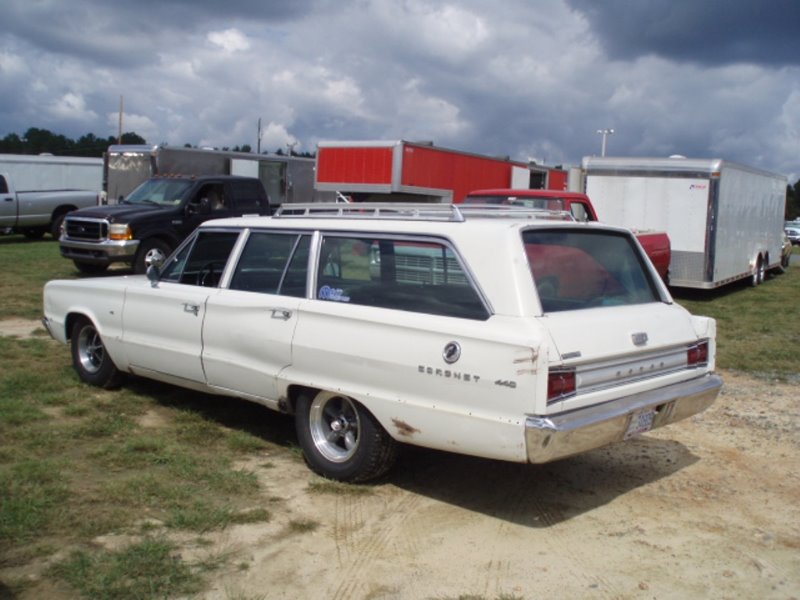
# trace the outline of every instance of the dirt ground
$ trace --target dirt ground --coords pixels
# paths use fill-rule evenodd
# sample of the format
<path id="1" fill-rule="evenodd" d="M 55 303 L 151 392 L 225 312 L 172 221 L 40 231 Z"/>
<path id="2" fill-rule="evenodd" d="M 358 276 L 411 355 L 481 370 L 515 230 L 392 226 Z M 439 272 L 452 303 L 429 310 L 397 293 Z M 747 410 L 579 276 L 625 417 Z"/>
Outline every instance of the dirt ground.
<path id="1" fill-rule="evenodd" d="M 266 505 L 280 506 L 269 523 L 243 525 L 204 535 L 203 545 L 187 536 L 183 550 L 185 560 L 227 555 L 226 568 L 216 572 L 204 599 L 387 599 L 526 598 L 668 599 L 705 598 L 800 599 L 800 405 L 797 392 L 800 380 L 784 383 L 724 371 L 725 389 L 715 404 L 705 413 L 622 444 L 545 466 L 518 465 L 408 448 L 387 480 L 360 494 L 314 492 L 308 484 L 321 481 L 287 450 L 270 451 L 242 465 L 259 475 Z M 304 523 L 317 523 L 317 528 L 298 527 Z M 114 544 L 111 537 L 97 542 Z"/>

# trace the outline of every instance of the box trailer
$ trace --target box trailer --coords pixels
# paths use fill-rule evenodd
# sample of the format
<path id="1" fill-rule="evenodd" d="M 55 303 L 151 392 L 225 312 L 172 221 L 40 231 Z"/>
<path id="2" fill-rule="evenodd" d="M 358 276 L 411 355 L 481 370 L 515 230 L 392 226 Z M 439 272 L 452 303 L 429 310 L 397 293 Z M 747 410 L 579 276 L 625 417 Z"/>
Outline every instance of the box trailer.
<path id="1" fill-rule="evenodd" d="M 510 187 L 527 189 L 554 186 L 549 189 L 567 189 L 567 172 L 503 158 L 479 155 L 435 146 L 429 143 L 416 143 L 403 140 L 387 141 L 338 141 L 320 142 L 317 149 L 315 186 L 318 191 L 338 192 L 359 201 L 461 202 L 470 191 L 482 188 Z"/>
<path id="2" fill-rule="evenodd" d="M 144 181 L 156 175 L 238 175 L 258 178 L 262 181 L 272 204 L 333 200 L 333 194 L 320 195 L 314 191 L 314 159 L 310 158 L 255 154 L 238 152 L 154 145 L 111 145 L 105 155 L 104 188 L 110 203 L 115 203 Z"/>
<path id="3" fill-rule="evenodd" d="M 46 155 L 28 155 L 0 154 L 0 171 L 13 179 L 17 192 L 33 192 L 79 190 L 99 193 L 102 188 L 103 162 L 102 158 L 73 157 Z"/>
<path id="4" fill-rule="evenodd" d="M 783 176 L 720 159 L 596 157 L 585 157 L 582 162 L 586 192 L 606 222 L 634 229 L 656 229 L 668 232 L 672 248 L 669 277 L 670 286 L 711 289 L 748 277 L 754 285 L 761 283 L 767 271 L 780 268 L 787 179 Z"/>

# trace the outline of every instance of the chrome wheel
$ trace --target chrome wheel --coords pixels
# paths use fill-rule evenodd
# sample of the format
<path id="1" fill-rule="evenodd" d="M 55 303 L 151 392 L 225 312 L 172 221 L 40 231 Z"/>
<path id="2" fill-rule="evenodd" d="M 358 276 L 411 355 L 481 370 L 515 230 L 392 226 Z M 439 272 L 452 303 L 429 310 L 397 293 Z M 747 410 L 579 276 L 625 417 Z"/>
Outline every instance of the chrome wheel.
<path id="1" fill-rule="evenodd" d="M 334 463 L 342 463 L 352 458 L 358 449 L 360 428 L 360 418 L 355 406 L 350 399 L 330 392 L 318 393 L 310 405 L 309 415 L 309 429 L 314 445 L 323 457 Z"/>
<path id="2" fill-rule="evenodd" d="M 116 387 L 121 383 L 123 375 L 116 367 L 111 357 L 107 352 L 100 334 L 92 322 L 85 318 L 79 317 L 74 321 L 71 332 L 71 352 L 73 366 L 81 380 L 87 383 L 108 389 Z"/>
<path id="3" fill-rule="evenodd" d="M 80 332 L 77 343 L 77 352 L 80 363 L 87 373 L 93 374 L 98 372 L 102 366 L 105 358 L 105 349 L 99 335 L 94 327 L 86 326 Z"/>
<path id="4" fill-rule="evenodd" d="M 166 256 L 161 250 L 160 248 L 151 248 L 144 256 L 144 262 L 146 269 L 154 265 L 159 266 L 165 262 Z"/>

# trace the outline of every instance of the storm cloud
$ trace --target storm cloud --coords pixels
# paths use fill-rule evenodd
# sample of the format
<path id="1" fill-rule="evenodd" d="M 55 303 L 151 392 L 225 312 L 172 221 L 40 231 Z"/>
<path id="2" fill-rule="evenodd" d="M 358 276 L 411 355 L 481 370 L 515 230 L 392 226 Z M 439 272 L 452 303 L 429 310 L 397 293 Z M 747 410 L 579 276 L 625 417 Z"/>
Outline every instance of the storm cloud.
<path id="1" fill-rule="evenodd" d="M 579 164 L 582 156 L 600 153 L 598 129 L 615 128 L 607 143 L 609 155 L 721 157 L 797 177 L 800 151 L 800 65 L 792 47 L 794 25 L 800 21 L 800 3 L 790 0 L 755 1 L 615 0 L 562 0 L 494 2 L 422 0 L 206 1 L 111 3 L 95 0 L 9 0 L 0 27 L 0 136 L 38 126 L 73 137 L 89 132 L 104 136 L 116 134 L 120 96 L 124 97 L 124 131 L 136 131 L 151 143 L 227 146 L 258 143 L 257 120 L 262 119 L 261 149 L 274 150 L 293 143 L 296 150 L 313 151 L 320 140 L 393 139 L 428 140 L 442 146 L 551 164 Z"/>

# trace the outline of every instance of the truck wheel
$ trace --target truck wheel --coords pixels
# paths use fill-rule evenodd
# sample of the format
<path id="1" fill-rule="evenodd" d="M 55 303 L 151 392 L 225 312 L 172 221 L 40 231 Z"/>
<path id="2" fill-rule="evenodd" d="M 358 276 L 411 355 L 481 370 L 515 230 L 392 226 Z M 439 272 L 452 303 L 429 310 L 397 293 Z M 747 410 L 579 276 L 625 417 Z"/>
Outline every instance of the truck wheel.
<path id="1" fill-rule="evenodd" d="M 62 214 L 55 216 L 52 221 L 50 228 L 50 233 L 53 238 L 58 241 L 60 237 L 60 232 L 62 224 L 67 213 L 62 213 Z"/>
<path id="2" fill-rule="evenodd" d="M 75 260 L 77 261 L 73 261 L 77 269 L 82 273 L 88 275 L 94 275 L 102 273 L 106 271 L 107 265 L 102 264 L 88 263 L 79 261 Z"/>
<path id="3" fill-rule="evenodd" d="M 80 318 L 74 323 L 71 334 L 71 350 L 73 366 L 81 380 L 92 385 L 108 389 L 118 387 L 122 380 L 123 375 L 116 367 L 107 352 L 100 336 L 92 322 L 85 318 Z"/>
<path id="4" fill-rule="evenodd" d="M 154 265 L 162 265 L 173 249 L 165 242 L 159 239 L 151 238 L 142 241 L 139 246 L 134 263 L 134 272 L 138 274 L 142 274 L 146 273 L 149 266 Z"/>
<path id="5" fill-rule="evenodd" d="M 374 479 L 385 473 L 394 463 L 397 452 L 397 444 L 370 413 L 361 405 L 352 399 L 337 393 L 321 391 L 317 393 L 307 392 L 298 397 L 296 408 L 296 429 L 306 462 L 313 471 L 324 477 L 346 482 L 356 482 Z"/>

